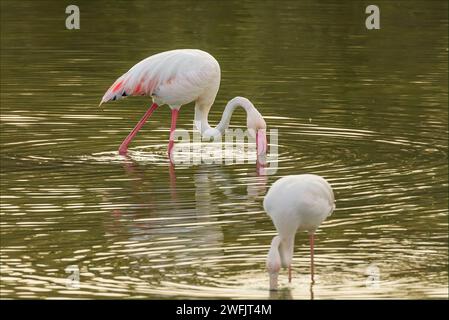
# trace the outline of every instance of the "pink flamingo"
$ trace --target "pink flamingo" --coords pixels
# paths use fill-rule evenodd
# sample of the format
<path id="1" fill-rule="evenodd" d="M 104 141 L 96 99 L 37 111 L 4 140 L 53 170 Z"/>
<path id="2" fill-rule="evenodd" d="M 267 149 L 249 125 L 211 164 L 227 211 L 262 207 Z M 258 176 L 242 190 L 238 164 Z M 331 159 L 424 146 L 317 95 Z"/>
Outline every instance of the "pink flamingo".
<path id="1" fill-rule="evenodd" d="M 335 200 L 332 188 L 328 182 L 323 178 L 319 176 L 311 174 L 296 175 L 286 176 L 276 181 L 270 188 L 264 199 L 263 205 L 265 210 L 272 220 L 278 233 L 272 240 L 271 246 L 267 258 L 267 268 L 270 278 L 270 290 L 276 290 L 278 286 L 278 274 L 282 266 L 288 268 L 288 277 L 290 283 L 291 281 L 291 265 L 293 256 L 295 235 L 297 231 L 308 231 L 310 239 L 311 271 L 311 279 L 314 284 L 314 234 L 316 230 L 325 219 L 332 214 L 335 209 Z"/>
<path id="2" fill-rule="evenodd" d="M 232 114 L 236 107 L 240 106 L 244 108 L 247 114 L 247 125 L 249 134 L 256 139 L 257 155 L 266 154 L 266 124 L 262 116 L 248 99 L 241 97 L 236 97 L 229 101 L 225 108 L 220 123 L 213 129 L 208 122 L 208 114 L 217 94 L 220 83 L 220 67 L 216 59 L 206 52 L 195 49 L 180 49 L 160 53 L 149 57 L 136 64 L 127 72 L 116 80 L 104 95 L 99 105 L 112 100 L 117 100 L 127 96 L 151 96 L 153 101 L 152 105 L 122 143 L 119 148 L 119 154 L 126 154 L 129 144 L 151 115 L 160 105 L 167 104 L 170 108 L 172 113 L 168 153 L 171 154 L 174 143 L 174 133 L 180 107 L 195 100 L 195 125 L 204 139 L 210 139 L 221 136 L 229 125 Z"/>

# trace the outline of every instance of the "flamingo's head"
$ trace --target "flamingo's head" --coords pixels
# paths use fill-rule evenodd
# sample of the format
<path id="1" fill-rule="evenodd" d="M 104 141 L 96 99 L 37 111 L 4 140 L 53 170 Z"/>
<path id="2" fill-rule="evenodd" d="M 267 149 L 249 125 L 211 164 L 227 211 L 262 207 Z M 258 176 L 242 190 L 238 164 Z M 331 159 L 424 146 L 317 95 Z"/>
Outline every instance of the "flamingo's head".
<path id="1" fill-rule="evenodd" d="M 281 258 L 279 252 L 279 246 L 281 242 L 281 238 L 279 236 L 275 236 L 272 240 L 271 246 L 267 258 L 266 265 L 269 276 L 270 290 L 278 290 L 278 277 L 281 266 Z"/>
<path id="2" fill-rule="evenodd" d="M 246 98 L 241 97 L 237 97 L 232 100 L 238 100 L 238 103 L 244 107 L 247 113 L 247 123 L 248 133 L 251 137 L 256 139 L 257 151 L 258 155 L 262 155 L 266 154 L 267 148 L 266 130 L 267 126 L 265 121 L 263 117 L 260 113 L 251 102 L 251 101 Z"/>
<path id="3" fill-rule="evenodd" d="M 251 137 L 255 138 L 258 131 L 261 130 L 266 130 L 266 123 L 263 117 L 260 113 L 248 99 L 244 98 L 241 98 L 247 100 L 245 101 L 246 107 L 245 107 L 247 114 L 247 125 L 248 131 Z"/>
<path id="4" fill-rule="evenodd" d="M 266 123 L 262 116 L 256 108 L 252 108 L 248 113 L 247 118 L 247 122 L 248 132 L 250 136 L 256 139 L 257 153 L 259 155 L 265 155 L 267 151 L 266 125 Z"/>

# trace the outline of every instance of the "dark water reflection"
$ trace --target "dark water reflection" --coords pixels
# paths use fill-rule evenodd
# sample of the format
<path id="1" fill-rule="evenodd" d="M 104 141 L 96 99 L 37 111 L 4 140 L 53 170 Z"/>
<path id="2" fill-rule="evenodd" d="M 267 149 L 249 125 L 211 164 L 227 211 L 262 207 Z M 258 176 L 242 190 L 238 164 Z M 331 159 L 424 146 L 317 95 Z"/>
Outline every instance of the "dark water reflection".
<path id="1" fill-rule="evenodd" d="M 315 1 L 261 4 L 257 2 L 195 3 L 162 1 L 149 5 L 143 1 L 94 2 L 78 1 L 82 16 L 80 31 L 64 30 L 65 4 L 49 1 L 1 1 L 1 297 L 134 297 L 138 298 L 175 297 L 310 299 L 331 298 L 424 298 L 447 297 L 448 214 L 447 1 L 380 2 L 383 29 L 369 33 L 364 26 L 364 5 L 360 2 Z M 115 150 L 149 103 L 145 98 L 132 98 L 108 105 L 103 112 L 96 107 L 106 88 L 134 63 L 155 52 L 184 47 L 201 48 L 213 54 L 222 66 L 222 85 L 209 119 L 218 121 L 226 101 L 239 94 L 250 98 L 265 117 L 269 127 L 279 130 L 277 172 L 273 175 L 259 175 L 253 156 L 239 164 L 203 164 L 170 166 L 165 154 L 170 122 L 168 107 L 157 111 L 133 143 L 128 157 L 119 156 Z M 334 187 L 338 208 L 317 234 L 316 285 L 310 287 L 308 246 L 305 234 L 297 236 L 292 285 L 282 276 L 280 293 L 269 293 L 264 263 L 274 228 L 262 208 L 262 199 L 269 186 L 280 176 L 308 172 L 324 175 Z M 75 264 L 80 270 L 80 289 L 66 288 L 66 267 Z M 192 130 L 193 108 L 190 104 L 180 110 L 179 128 Z M 241 110 L 232 117 L 235 127 L 245 126 L 245 115 Z M 380 271 L 377 286 L 367 282 L 373 265 Z"/>

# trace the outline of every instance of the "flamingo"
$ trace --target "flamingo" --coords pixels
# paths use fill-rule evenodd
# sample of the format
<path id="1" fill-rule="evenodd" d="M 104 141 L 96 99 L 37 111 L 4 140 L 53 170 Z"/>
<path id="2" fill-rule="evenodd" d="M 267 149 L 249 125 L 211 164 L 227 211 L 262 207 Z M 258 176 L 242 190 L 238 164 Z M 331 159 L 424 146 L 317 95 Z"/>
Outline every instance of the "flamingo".
<path id="1" fill-rule="evenodd" d="M 270 249 L 268 253 L 266 265 L 270 280 L 270 290 L 277 290 L 278 274 L 281 267 L 288 267 L 288 277 L 290 283 L 291 281 L 291 266 L 294 248 L 294 240 L 297 231 L 308 231 L 310 239 L 311 271 L 311 280 L 314 284 L 314 234 L 316 230 L 325 219 L 332 214 L 335 208 L 335 201 L 333 191 L 329 183 L 323 178 L 317 175 L 308 174 L 286 176 L 277 180 L 270 188 L 264 199 L 263 205 L 265 210 L 272 220 L 278 233 L 272 240 Z"/>
<path id="2" fill-rule="evenodd" d="M 220 66 L 214 57 L 207 52 L 196 49 L 178 49 L 155 54 L 139 62 L 128 71 L 116 80 L 103 96 L 100 105 L 112 100 L 117 100 L 129 96 L 150 96 L 153 103 L 119 147 L 119 154 L 126 154 L 130 143 L 151 115 L 160 106 L 166 104 L 171 108 L 171 124 L 168 151 L 170 156 L 174 143 L 174 134 L 179 111 L 182 105 L 195 101 L 195 114 L 194 119 L 195 125 L 204 139 L 214 139 L 221 136 L 229 125 L 232 114 L 236 107 L 240 106 L 244 108 L 247 114 L 247 125 L 250 136 L 256 138 L 257 154 L 261 155 L 266 153 L 266 124 L 261 114 L 248 99 L 241 97 L 235 97 L 227 103 L 220 122 L 214 129 L 208 124 L 208 114 L 217 94 L 220 83 Z"/>

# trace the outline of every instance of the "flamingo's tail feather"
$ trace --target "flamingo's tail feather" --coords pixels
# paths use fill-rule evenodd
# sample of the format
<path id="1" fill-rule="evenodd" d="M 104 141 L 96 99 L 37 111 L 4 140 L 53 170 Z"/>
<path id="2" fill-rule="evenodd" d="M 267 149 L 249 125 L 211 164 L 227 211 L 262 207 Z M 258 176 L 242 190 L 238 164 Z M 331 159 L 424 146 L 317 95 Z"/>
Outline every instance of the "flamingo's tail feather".
<path id="1" fill-rule="evenodd" d="M 116 80 L 112 86 L 108 89 L 102 98 L 99 105 L 100 106 L 104 103 L 121 99 L 128 96 L 129 95 L 127 91 L 125 78 L 126 74 Z"/>

